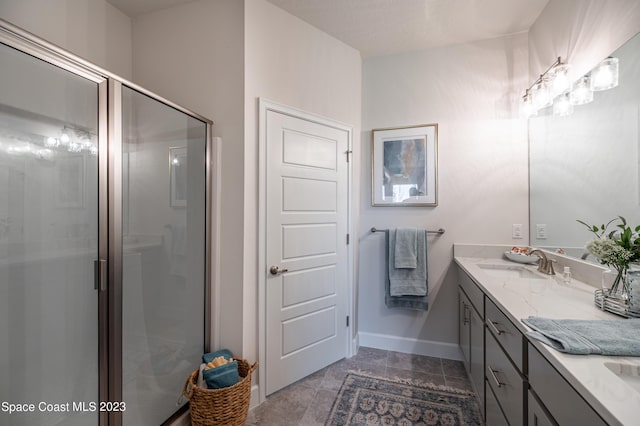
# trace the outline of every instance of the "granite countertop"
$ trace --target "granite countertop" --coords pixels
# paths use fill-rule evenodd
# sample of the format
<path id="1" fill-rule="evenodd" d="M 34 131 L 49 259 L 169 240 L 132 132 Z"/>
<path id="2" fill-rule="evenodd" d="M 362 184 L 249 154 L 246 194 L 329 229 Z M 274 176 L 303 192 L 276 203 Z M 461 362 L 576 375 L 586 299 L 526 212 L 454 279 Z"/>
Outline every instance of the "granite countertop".
<path id="1" fill-rule="evenodd" d="M 538 275 L 543 279 L 497 277 L 488 270 L 481 268 L 481 264 L 514 266 L 519 264 L 510 261 L 503 257 L 501 253 L 511 248 L 504 246 L 484 246 L 456 245 L 454 259 L 461 269 L 468 273 L 487 295 L 509 318 L 523 333 L 531 330 L 520 320 L 532 316 L 537 316 L 557 319 L 614 320 L 622 318 L 600 310 L 594 305 L 593 294 L 599 283 L 578 281 L 574 279 L 568 284 L 562 283 L 561 274 L 551 276 L 543 275 L 538 272 L 535 265 L 520 265 Z M 632 387 L 617 376 L 605 366 L 605 362 L 623 363 L 640 367 L 640 357 L 621 357 L 590 355 L 572 355 L 559 352 L 536 340 L 529 340 L 582 396 L 610 425 L 636 425 L 640 416 L 640 392 Z M 563 265 L 579 266 L 583 272 L 578 275 L 595 277 L 601 274 L 602 267 L 578 264 L 573 260 L 558 258 L 558 270 L 562 271 Z M 598 269 L 589 272 L 590 267 Z"/>

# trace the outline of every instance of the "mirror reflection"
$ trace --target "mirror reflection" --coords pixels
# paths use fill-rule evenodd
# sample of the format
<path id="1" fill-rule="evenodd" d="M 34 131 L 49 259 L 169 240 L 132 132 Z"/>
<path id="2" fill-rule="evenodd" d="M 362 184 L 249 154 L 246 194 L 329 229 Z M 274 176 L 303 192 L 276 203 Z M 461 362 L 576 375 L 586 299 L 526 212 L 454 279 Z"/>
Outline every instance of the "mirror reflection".
<path id="1" fill-rule="evenodd" d="M 619 85 L 613 89 L 594 92 L 593 101 L 587 104 L 575 106 L 573 114 L 566 116 L 554 116 L 551 107 L 539 112 L 538 116 L 529 119 L 530 167 L 530 245 L 554 250 L 562 248 L 568 256 L 584 257 L 586 252 L 584 245 L 591 237 L 583 225 L 578 223 L 577 219 L 599 225 L 619 216 L 624 216 L 632 227 L 640 224 L 639 146 L 640 111 L 640 34 L 636 36 L 610 55 L 619 59 Z M 589 257 L 589 261 L 598 261 Z"/>

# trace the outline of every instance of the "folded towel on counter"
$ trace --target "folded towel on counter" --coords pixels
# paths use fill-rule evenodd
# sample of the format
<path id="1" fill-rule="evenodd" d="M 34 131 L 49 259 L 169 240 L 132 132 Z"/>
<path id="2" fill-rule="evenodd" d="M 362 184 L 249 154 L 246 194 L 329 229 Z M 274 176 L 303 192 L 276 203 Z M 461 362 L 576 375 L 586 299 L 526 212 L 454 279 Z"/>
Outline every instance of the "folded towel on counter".
<path id="1" fill-rule="evenodd" d="M 394 263 L 391 252 L 394 245 L 391 241 L 391 234 L 395 233 L 391 230 L 385 232 L 385 257 L 387 261 L 385 263 L 385 303 L 388 308 L 399 308 L 419 310 L 428 310 L 428 289 L 426 263 L 426 258 L 427 254 L 426 247 L 426 240 L 424 246 L 424 257 L 425 261 L 423 262 L 424 268 L 424 295 L 420 296 L 411 295 L 395 296 L 391 295 L 391 287 L 390 272 Z M 421 234 L 425 235 L 424 231 L 418 233 Z M 406 269 L 405 271 L 416 271 Z"/>
<path id="2" fill-rule="evenodd" d="M 425 296 L 427 293 L 427 267 L 426 244 L 426 231 L 420 230 L 416 236 L 416 267 L 412 269 L 403 268 L 399 269 L 395 267 L 396 230 L 388 230 L 389 239 L 388 244 L 388 257 L 390 288 L 390 296 Z"/>
<path id="3" fill-rule="evenodd" d="M 557 320 L 538 317 L 529 317 L 521 321 L 536 331 L 525 333 L 531 337 L 536 339 L 559 351 L 571 354 L 578 354 L 583 355 L 590 354 L 624 356 L 640 356 L 640 319 L 610 320 L 581 320 L 561 319 Z"/>
<path id="4" fill-rule="evenodd" d="M 417 266 L 417 228 L 397 228 L 395 238 L 394 265 L 396 269 L 415 269 Z"/>

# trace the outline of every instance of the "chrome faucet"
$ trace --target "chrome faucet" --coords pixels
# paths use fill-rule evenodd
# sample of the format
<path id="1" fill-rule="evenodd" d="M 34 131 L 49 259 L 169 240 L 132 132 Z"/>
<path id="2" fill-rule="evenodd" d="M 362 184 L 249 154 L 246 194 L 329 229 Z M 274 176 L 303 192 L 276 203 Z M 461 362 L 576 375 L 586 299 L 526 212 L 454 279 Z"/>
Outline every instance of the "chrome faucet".
<path id="1" fill-rule="evenodd" d="M 535 254 L 539 257 L 538 264 L 538 271 L 548 275 L 556 275 L 554 270 L 553 265 L 556 261 L 555 259 L 548 259 L 545 253 L 538 249 L 534 249 L 528 254 L 531 255 Z"/>

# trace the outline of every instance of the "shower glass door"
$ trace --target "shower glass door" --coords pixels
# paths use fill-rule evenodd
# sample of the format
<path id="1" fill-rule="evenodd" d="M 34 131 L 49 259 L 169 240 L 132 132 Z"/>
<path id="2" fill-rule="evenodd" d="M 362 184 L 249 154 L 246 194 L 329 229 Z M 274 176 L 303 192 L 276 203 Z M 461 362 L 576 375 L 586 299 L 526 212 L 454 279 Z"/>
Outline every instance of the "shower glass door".
<path id="1" fill-rule="evenodd" d="M 98 412 L 89 405 L 99 400 L 98 319 L 98 292 L 94 287 L 94 262 L 98 257 L 98 83 L 75 74 L 0 43 L 0 298 L 0 402 L 4 403 L 0 415 L 0 424 L 8 426 L 27 425 L 98 425 Z"/>
<path id="2" fill-rule="evenodd" d="M 122 86 L 122 219 L 123 237 L 122 266 L 122 396 L 127 405 L 122 417 L 125 426 L 155 426 L 167 420 L 185 401 L 178 402 L 185 380 L 198 365 L 205 347 L 206 264 L 206 180 L 207 124 L 139 91 Z"/>

